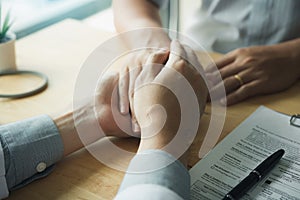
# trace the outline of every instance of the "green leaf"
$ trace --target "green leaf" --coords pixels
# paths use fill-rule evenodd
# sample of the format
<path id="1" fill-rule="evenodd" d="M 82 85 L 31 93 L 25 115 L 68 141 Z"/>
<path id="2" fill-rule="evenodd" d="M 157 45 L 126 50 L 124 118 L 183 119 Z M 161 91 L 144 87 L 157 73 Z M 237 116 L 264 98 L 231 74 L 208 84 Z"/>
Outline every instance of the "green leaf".
<path id="1" fill-rule="evenodd" d="M 6 28 L 5 26 L 2 32 L 2 36 L 3 34 L 4 36 L 5 37 L 7 33 L 10 28 L 10 26 L 6 26 Z"/>
<path id="2" fill-rule="evenodd" d="M 0 35 L 2 32 L 2 0 L 0 0 Z"/>
<path id="3" fill-rule="evenodd" d="M 0 38 L 1 40 L 5 38 L 7 33 L 11 27 L 10 18 L 10 16 L 9 11 L 5 18 L 3 23 L 2 30 L 0 33 L 1 33 L 1 38 Z"/>
<path id="4" fill-rule="evenodd" d="M 4 20 L 3 26 L 2 29 L 3 30 L 8 26 L 9 26 L 10 17 L 10 13 L 8 12 Z"/>

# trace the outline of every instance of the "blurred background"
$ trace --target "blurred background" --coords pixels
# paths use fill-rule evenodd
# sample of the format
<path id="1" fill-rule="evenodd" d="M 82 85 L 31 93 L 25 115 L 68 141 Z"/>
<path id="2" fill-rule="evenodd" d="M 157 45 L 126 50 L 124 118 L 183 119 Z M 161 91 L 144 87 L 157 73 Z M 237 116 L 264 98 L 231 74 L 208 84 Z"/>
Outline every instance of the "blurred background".
<path id="1" fill-rule="evenodd" d="M 12 31 L 16 33 L 18 39 L 28 35 L 45 27 L 67 18 L 71 18 L 81 20 L 95 28 L 112 32 L 115 31 L 113 23 L 113 18 L 111 6 L 112 0 L 1 0 L 4 13 L 10 11 L 13 22 Z M 193 10 L 198 7 L 201 1 L 187 0 L 182 1 L 176 0 L 172 0 L 172 5 L 171 3 L 167 9 L 161 11 L 164 27 L 182 31 L 185 29 L 185 22 L 188 20 L 186 16 L 190 15 Z M 178 13 L 180 13 L 180 21 L 178 21 Z"/>
<path id="2" fill-rule="evenodd" d="M 2 0 L 2 5 L 4 12 L 10 11 L 13 22 L 13 26 L 12 30 L 16 33 L 18 39 L 52 24 L 62 20 L 66 18 L 72 18 L 81 20 L 87 18 L 92 15 L 96 14 L 110 7 L 111 3 L 111 0 Z M 106 26 L 104 23 L 104 27 Z"/>

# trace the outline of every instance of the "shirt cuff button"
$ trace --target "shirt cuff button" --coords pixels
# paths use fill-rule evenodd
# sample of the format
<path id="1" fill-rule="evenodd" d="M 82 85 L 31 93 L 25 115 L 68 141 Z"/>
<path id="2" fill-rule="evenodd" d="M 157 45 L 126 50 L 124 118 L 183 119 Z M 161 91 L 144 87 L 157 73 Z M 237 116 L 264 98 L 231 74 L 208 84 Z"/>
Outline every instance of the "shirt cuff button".
<path id="1" fill-rule="evenodd" d="M 41 172 L 43 172 L 46 168 L 47 167 L 46 163 L 42 162 L 40 162 L 36 167 L 36 171 L 40 173 Z"/>

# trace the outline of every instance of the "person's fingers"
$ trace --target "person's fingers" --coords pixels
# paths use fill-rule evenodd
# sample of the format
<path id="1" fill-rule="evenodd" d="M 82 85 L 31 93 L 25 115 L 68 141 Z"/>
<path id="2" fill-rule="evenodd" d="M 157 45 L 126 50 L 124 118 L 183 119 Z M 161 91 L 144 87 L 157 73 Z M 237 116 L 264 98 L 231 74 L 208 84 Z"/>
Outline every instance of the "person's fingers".
<path id="1" fill-rule="evenodd" d="M 220 82 L 214 86 L 211 90 L 211 93 L 214 94 L 215 97 L 219 99 L 224 97 L 220 95 L 223 95 L 223 87 L 225 88 L 226 94 L 228 94 L 237 89 L 240 87 L 240 83 L 233 77 L 229 77 L 222 82 Z"/>
<path id="2" fill-rule="evenodd" d="M 129 76 L 128 67 L 124 67 L 119 74 L 119 81 L 118 85 L 119 97 L 119 105 L 120 113 L 124 115 L 128 114 L 129 112 L 129 98 L 128 94 L 129 86 Z"/>
<path id="3" fill-rule="evenodd" d="M 134 108 L 134 90 L 139 88 L 141 86 L 144 84 L 151 83 L 164 66 L 163 64 L 165 63 L 168 58 L 169 52 L 165 51 L 158 51 L 158 52 L 151 54 L 148 58 L 141 72 L 135 77 L 136 79 L 134 86 L 130 84 L 130 90 L 133 90 L 131 93 L 130 98 L 130 102 L 132 121 L 132 129 L 135 133 L 140 132 L 140 127 L 136 119 Z"/>
<path id="4" fill-rule="evenodd" d="M 140 130 L 139 126 L 136 119 L 134 111 L 134 92 L 135 84 L 136 80 L 140 73 L 142 69 L 142 67 L 140 66 L 138 66 L 129 71 L 129 77 L 130 75 L 129 84 L 129 88 L 128 93 L 129 99 L 129 103 L 131 111 L 132 123 L 132 130 L 135 132 L 139 132 Z"/>
<path id="5" fill-rule="evenodd" d="M 215 94 L 222 94 L 222 88 L 225 87 L 226 94 L 228 95 L 234 91 L 236 90 L 243 85 L 248 83 L 254 80 L 254 76 L 247 70 L 243 71 L 236 75 L 242 80 L 243 84 L 241 85 L 240 79 L 239 81 L 238 78 L 234 76 L 229 76 L 231 77 L 226 78 L 222 81 L 221 81 L 214 86 L 211 91 L 212 92 L 219 98 L 223 98 L 219 95 L 219 96 Z"/>
<path id="6" fill-rule="evenodd" d="M 166 67 L 174 67 L 173 64 L 177 61 L 181 60 L 186 57 L 186 53 L 184 49 L 180 43 L 176 40 L 173 40 L 171 43 L 170 55 L 167 64 L 166 62 Z"/>
<path id="7" fill-rule="evenodd" d="M 214 70 L 210 69 L 211 70 L 206 70 L 206 75 L 209 80 L 214 84 L 212 85 L 218 85 L 221 80 L 219 79 L 223 79 L 224 80 L 229 77 L 240 72 L 242 70 L 241 67 L 238 67 L 235 62 L 229 62 L 228 64 L 220 69 L 217 69 L 216 67 L 212 67 L 215 69 Z M 223 62 L 224 64 L 226 63 L 224 62 Z M 222 62 L 221 60 L 220 62 Z"/>
<path id="8" fill-rule="evenodd" d="M 231 76 L 232 82 L 234 81 L 236 83 L 223 83 L 225 84 L 225 88 L 229 90 L 229 91 L 233 91 L 236 84 L 239 84 L 237 85 L 242 86 L 250 82 L 255 80 L 256 78 L 254 77 L 256 77 L 254 73 L 251 73 L 251 69 L 247 69 Z"/>
<path id="9" fill-rule="evenodd" d="M 193 49 L 188 46 L 184 45 L 183 46 L 186 52 L 187 57 L 187 61 L 191 67 L 189 68 L 193 68 L 191 72 L 188 72 L 193 78 L 189 80 L 191 85 L 192 86 L 197 97 L 200 110 L 201 113 L 203 113 L 206 105 L 208 94 L 208 88 L 206 84 L 210 84 L 210 83 L 207 79 L 203 68 L 200 62 L 199 61 L 198 57 Z"/>
<path id="10" fill-rule="evenodd" d="M 193 70 L 190 72 L 188 72 L 189 74 L 194 76 L 194 80 L 200 81 L 201 83 L 205 85 L 204 81 L 206 78 L 206 76 L 203 68 L 200 62 L 199 61 L 197 56 L 194 50 L 188 46 L 187 45 L 183 45 L 183 47 L 186 53 L 188 66 Z"/>
<path id="11" fill-rule="evenodd" d="M 202 85 L 203 81 L 203 77 L 201 75 L 201 66 L 196 55 L 192 49 L 187 46 L 182 45 L 177 41 L 176 40 L 171 42 L 171 53 L 167 62 L 164 69 L 163 69 L 158 78 L 158 79 L 163 78 L 164 78 L 164 73 L 169 74 L 168 72 L 168 68 L 170 68 L 174 69 L 182 75 L 194 86 L 194 89 L 200 85 L 194 84 L 197 82 L 201 82 Z M 167 76 L 166 74 L 165 79 L 172 79 L 172 77 Z M 198 70 L 195 68 L 199 68 Z M 202 71 L 203 73 L 203 68 Z"/>
<path id="12" fill-rule="evenodd" d="M 222 78 L 224 79 L 228 77 L 232 76 L 239 73 L 239 72 L 243 70 L 244 67 L 242 66 L 240 66 L 235 63 L 229 63 L 231 64 L 227 65 L 221 69 L 219 71 L 221 75 Z"/>
<path id="13" fill-rule="evenodd" d="M 194 50 L 190 47 L 186 45 L 183 45 L 183 47 L 186 53 L 187 59 L 187 60 L 197 72 L 203 75 L 204 77 L 204 70 L 200 62 L 199 61 L 197 56 Z"/>
<path id="14" fill-rule="evenodd" d="M 143 69 L 139 77 L 140 80 L 139 83 L 144 82 L 144 83 L 153 81 L 154 79 L 161 70 L 168 59 L 169 55 L 169 51 L 162 50 L 151 54 L 148 58 L 146 62 L 143 66 Z M 136 84 L 136 87 L 140 86 Z"/>
<path id="15" fill-rule="evenodd" d="M 172 68 L 176 70 L 182 74 L 184 74 L 184 69 L 187 65 L 187 63 L 185 59 L 183 58 L 186 58 L 186 53 L 184 49 L 180 43 L 177 40 L 173 40 L 171 44 L 171 50 L 169 58 L 165 66 L 165 68 Z"/>
<path id="16" fill-rule="evenodd" d="M 131 112 L 132 124 L 132 131 L 135 133 L 139 133 L 141 130 L 135 115 L 134 111 L 134 107 L 132 106 Z"/>
<path id="17" fill-rule="evenodd" d="M 256 93 L 257 95 L 257 88 L 259 85 L 259 81 L 255 80 L 257 81 L 252 81 L 242 86 L 238 89 L 227 96 L 227 105 L 229 106 L 237 103 L 255 95 Z M 221 99 L 221 103 L 224 104 L 226 104 L 226 100 L 225 99 Z"/>
<path id="18" fill-rule="evenodd" d="M 130 98 L 133 94 L 134 90 L 135 82 L 137 78 L 141 72 L 142 68 L 141 66 L 137 66 L 135 67 L 131 69 L 130 68 L 129 75 L 129 87 L 128 92 L 129 100 Z"/>
<path id="19" fill-rule="evenodd" d="M 227 65 L 228 65 L 233 62 L 235 61 L 236 57 L 237 56 L 233 53 L 229 53 L 225 55 L 225 56 L 218 60 L 213 64 L 208 65 L 205 70 L 205 72 L 210 73 L 211 73 L 217 70 L 217 69 L 221 69 Z"/>
<path id="20" fill-rule="evenodd" d="M 211 85 L 211 87 L 213 87 L 219 83 L 222 82 L 223 79 L 222 78 L 218 71 L 217 72 L 211 73 L 206 73 L 205 75 L 208 81 L 210 81 Z"/>
<path id="21" fill-rule="evenodd" d="M 148 58 L 146 62 L 146 64 L 154 63 L 165 64 L 168 59 L 168 58 L 170 51 L 168 50 L 163 49 L 158 51 L 157 51 L 151 54 Z"/>
<path id="22" fill-rule="evenodd" d="M 200 65 L 199 60 L 198 62 L 198 58 L 197 56 L 192 48 L 186 45 L 182 45 L 182 47 L 184 50 L 186 54 L 188 60 L 191 64 L 196 65 Z"/>

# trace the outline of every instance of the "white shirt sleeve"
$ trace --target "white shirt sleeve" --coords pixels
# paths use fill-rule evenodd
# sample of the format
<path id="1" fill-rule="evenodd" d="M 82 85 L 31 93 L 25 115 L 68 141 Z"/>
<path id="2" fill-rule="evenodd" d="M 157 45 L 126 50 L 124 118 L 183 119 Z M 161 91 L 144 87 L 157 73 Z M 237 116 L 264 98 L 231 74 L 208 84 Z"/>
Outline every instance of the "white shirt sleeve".
<path id="1" fill-rule="evenodd" d="M 146 150 L 137 154 L 131 161 L 125 175 L 122 183 L 119 189 L 118 195 L 116 197 L 117 200 L 124 199 L 141 199 L 145 200 L 156 199 L 190 199 L 190 177 L 189 173 L 182 163 L 170 154 L 161 150 Z"/>
<path id="2" fill-rule="evenodd" d="M 5 163 L 3 149 L 1 143 L 0 144 L 0 199 L 3 199 L 8 197 L 9 193 L 6 180 L 5 173 Z"/>

